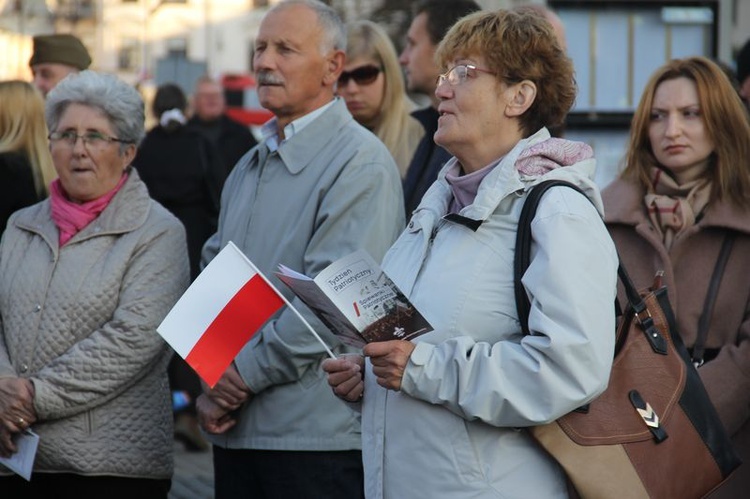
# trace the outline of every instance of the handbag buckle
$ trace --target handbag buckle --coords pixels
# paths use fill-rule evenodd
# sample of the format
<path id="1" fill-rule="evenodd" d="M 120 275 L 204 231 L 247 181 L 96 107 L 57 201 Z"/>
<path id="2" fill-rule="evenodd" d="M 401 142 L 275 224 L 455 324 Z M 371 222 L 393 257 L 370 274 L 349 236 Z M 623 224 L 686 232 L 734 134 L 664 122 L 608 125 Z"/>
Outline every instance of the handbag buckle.
<path id="1" fill-rule="evenodd" d="M 634 312 L 635 317 L 636 317 L 640 324 L 644 324 L 647 320 L 652 320 L 652 317 L 648 308 L 643 308 L 645 309 L 639 312 Z M 645 313 L 645 317 L 641 317 L 641 315 Z"/>

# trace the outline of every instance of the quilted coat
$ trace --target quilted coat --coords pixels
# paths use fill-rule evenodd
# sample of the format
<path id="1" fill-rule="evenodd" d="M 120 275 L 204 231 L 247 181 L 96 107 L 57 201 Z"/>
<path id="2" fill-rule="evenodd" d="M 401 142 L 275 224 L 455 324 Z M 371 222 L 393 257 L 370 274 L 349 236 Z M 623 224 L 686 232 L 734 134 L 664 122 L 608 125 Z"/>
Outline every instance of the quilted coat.
<path id="1" fill-rule="evenodd" d="M 173 435 L 171 405 L 166 368 L 172 352 L 154 330 L 186 287 L 189 273 L 184 229 L 177 219 L 149 198 L 147 189 L 133 169 L 128 179 L 101 215 L 60 248 L 58 231 L 51 218 L 49 199 L 13 214 L 0 246 L 0 376 L 29 377 L 35 388 L 34 406 L 39 419 L 32 429 L 41 437 L 33 471 L 169 479 L 173 470 Z"/>

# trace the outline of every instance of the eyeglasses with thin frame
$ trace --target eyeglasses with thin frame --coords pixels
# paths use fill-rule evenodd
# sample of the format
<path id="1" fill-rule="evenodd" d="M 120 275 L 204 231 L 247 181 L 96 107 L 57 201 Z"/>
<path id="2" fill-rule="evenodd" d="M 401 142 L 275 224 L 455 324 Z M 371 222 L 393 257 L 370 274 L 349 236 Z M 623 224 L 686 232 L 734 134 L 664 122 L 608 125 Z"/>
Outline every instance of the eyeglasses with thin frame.
<path id="1" fill-rule="evenodd" d="M 357 68 L 351 71 L 346 71 L 342 72 L 338 80 L 338 86 L 345 87 L 352 78 L 356 84 L 361 86 L 365 85 L 369 85 L 375 82 L 375 81 L 382 70 L 382 68 L 374 65 L 365 65 Z"/>
<path id="2" fill-rule="evenodd" d="M 464 83 L 471 74 L 470 71 L 476 71 L 494 75 L 495 73 L 489 70 L 483 69 L 471 64 L 461 64 L 453 67 L 445 73 L 438 76 L 437 79 L 437 86 L 439 86 L 446 81 L 452 86 L 456 86 Z"/>
<path id="3" fill-rule="evenodd" d="M 53 143 L 62 144 L 67 145 L 70 149 L 74 148 L 79 137 L 87 149 L 95 149 L 104 147 L 107 144 L 115 142 L 132 145 L 133 141 L 121 139 L 97 132 L 86 132 L 80 135 L 71 130 L 60 132 L 53 132 L 49 134 L 48 139 Z"/>

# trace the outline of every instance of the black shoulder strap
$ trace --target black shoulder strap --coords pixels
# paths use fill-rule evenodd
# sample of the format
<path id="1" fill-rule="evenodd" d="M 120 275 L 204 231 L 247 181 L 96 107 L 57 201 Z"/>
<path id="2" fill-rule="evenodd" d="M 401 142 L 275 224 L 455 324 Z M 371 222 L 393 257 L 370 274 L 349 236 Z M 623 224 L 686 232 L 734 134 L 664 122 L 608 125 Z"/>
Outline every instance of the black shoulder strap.
<path id="1" fill-rule="evenodd" d="M 522 277 L 530 263 L 531 243 L 532 239 L 531 232 L 531 222 L 535 216 L 540 199 L 548 189 L 557 186 L 563 186 L 571 188 L 586 196 L 579 187 L 569 182 L 558 180 L 548 180 L 540 183 L 532 188 L 526 199 L 519 219 L 517 231 L 514 261 L 514 285 L 517 313 L 524 334 L 529 334 L 528 321 L 530 306 L 529 300 L 521 281 Z"/>
<path id="2" fill-rule="evenodd" d="M 571 188 L 586 196 L 581 189 L 571 183 L 559 180 L 549 180 L 535 186 L 528 195 L 519 218 L 514 261 L 514 287 L 518 317 L 524 334 L 529 335 L 528 320 L 531 306 L 522 283 L 522 277 L 530 264 L 531 232 L 531 223 L 535 215 L 540 199 L 549 188 L 557 186 L 563 186 Z M 637 316 L 645 335 L 654 351 L 660 354 L 667 354 L 666 340 L 653 329 L 653 321 L 649 315 L 642 320 L 639 315 L 647 309 L 646 305 L 621 262 L 618 267 L 618 276 L 624 288 L 630 306 Z M 615 298 L 614 308 L 619 311 L 619 304 Z"/>
<path id="3" fill-rule="evenodd" d="M 692 359 L 697 368 L 704 363 L 705 344 L 708 333 L 709 324 L 712 318 L 715 301 L 720 283 L 735 239 L 736 233 L 730 232 L 725 236 L 710 282 L 702 313 L 699 320 L 697 338 L 692 351 Z"/>

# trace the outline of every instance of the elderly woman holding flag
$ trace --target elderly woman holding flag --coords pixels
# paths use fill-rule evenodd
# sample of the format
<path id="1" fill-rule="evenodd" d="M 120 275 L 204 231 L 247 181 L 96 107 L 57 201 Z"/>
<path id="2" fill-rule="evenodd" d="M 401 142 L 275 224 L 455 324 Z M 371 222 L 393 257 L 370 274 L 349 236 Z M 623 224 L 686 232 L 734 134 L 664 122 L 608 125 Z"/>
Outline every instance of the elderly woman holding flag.
<path id="1" fill-rule="evenodd" d="M 52 159 L 60 180 L 53 181 L 48 199 L 12 215 L 0 245 L 0 454 L 7 456 L 17 452 L 20 439 L 40 436 L 30 482 L 13 475 L 0 477 L 3 498 L 56 497 L 60 491 L 75 491 L 77 498 L 166 498 L 171 484 L 173 436 L 171 403 L 166 368 L 172 354 L 155 329 L 188 284 L 189 270 L 184 230 L 178 220 L 150 198 L 146 187 L 131 165 L 144 128 L 144 105 L 138 93 L 129 85 L 112 76 L 87 71 L 67 77 L 47 95 L 46 114 Z"/>
<path id="2" fill-rule="evenodd" d="M 335 359 L 323 364 L 336 393 L 352 403 L 362 398 L 362 431 L 366 497 L 373 498 L 447 497 L 453 499 L 540 498 L 568 498 L 565 477 L 556 463 L 525 432 L 517 430 L 550 422 L 592 400 L 606 388 L 613 356 L 615 319 L 614 306 L 618 257 L 602 220 L 601 199 L 593 179 L 595 162 L 589 145 L 550 137 L 547 127 L 561 124 L 576 95 L 572 61 L 564 54 L 550 24 L 534 12 L 499 10 L 478 12 L 462 18 L 449 31 L 437 50 L 436 59 L 445 72 L 438 77 L 436 92 L 440 115 L 435 141 L 453 155 L 421 201 L 404 232 L 384 257 L 382 268 L 435 329 L 411 341 L 393 340 L 365 345 L 366 365 Z M 521 208 L 531 189 L 552 178 L 577 185 L 586 195 L 567 188 L 554 188 L 540 201 L 532 226 L 533 238 L 530 263 L 520 282 L 532 305 L 527 322 L 532 334 L 524 335 L 516 308 L 513 265 Z"/>

